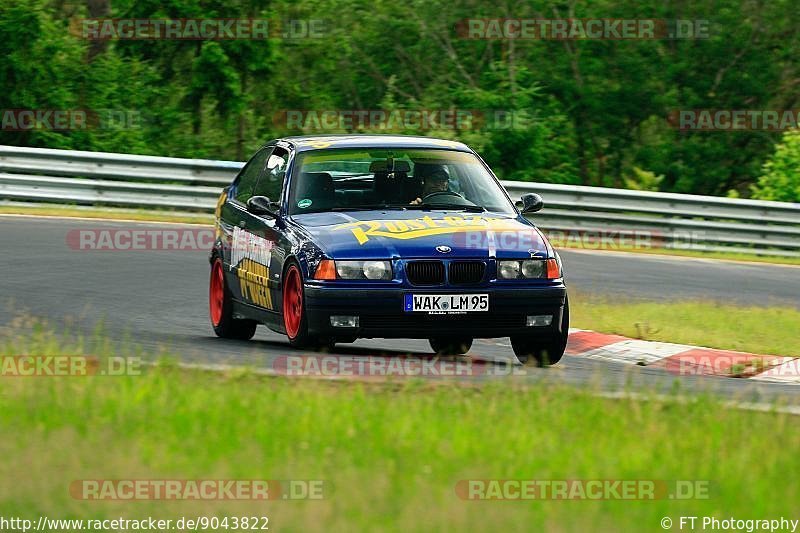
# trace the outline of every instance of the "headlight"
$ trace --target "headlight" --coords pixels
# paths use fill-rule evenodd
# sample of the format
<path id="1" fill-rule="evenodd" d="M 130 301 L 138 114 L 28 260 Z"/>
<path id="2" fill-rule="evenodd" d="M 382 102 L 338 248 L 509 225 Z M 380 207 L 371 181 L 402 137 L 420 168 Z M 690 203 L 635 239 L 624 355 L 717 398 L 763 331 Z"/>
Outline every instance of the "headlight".
<path id="1" fill-rule="evenodd" d="M 529 278 L 539 278 L 544 277 L 546 270 L 545 265 L 545 261 L 539 260 L 526 260 L 522 262 L 522 273 L 524 277 Z"/>
<path id="2" fill-rule="evenodd" d="M 363 274 L 367 279 L 374 280 L 391 279 L 391 266 L 385 261 L 366 261 L 363 265 Z"/>
<path id="3" fill-rule="evenodd" d="M 363 277 L 363 267 L 361 262 L 356 261 L 336 261 L 335 264 L 338 277 L 344 279 L 358 279 Z"/>
<path id="4" fill-rule="evenodd" d="M 390 261 L 335 261 L 337 274 L 340 279 L 349 279 L 392 280 L 392 270 Z"/>
<path id="5" fill-rule="evenodd" d="M 538 259 L 531 259 L 527 260 L 504 260 L 498 262 L 498 279 L 530 279 L 553 278 L 560 277 L 560 272 L 555 259 L 544 260 Z"/>
<path id="6" fill-rule="evenodd" d="M 517 279 L 520 274 L 520 261 L 500 261 L 498 271 L 500 278 L 507 279 Z"/>

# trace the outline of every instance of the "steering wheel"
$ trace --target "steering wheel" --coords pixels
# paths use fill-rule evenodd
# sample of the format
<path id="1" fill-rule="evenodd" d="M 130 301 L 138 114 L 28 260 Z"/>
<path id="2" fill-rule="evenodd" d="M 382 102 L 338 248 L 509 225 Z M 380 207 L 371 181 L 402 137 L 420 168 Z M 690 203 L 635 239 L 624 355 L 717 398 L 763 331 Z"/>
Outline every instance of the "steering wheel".
<path id="1" fill-rule="evenodd" d="M 445 191 L 437 191 L 429 194 L 424 197 L 423 200 L 425 202 L 432 198 L 444 196 L 455 196 L 464 199 L 461 195 L 457 193 L 452 191 L 447 190 Z"/>

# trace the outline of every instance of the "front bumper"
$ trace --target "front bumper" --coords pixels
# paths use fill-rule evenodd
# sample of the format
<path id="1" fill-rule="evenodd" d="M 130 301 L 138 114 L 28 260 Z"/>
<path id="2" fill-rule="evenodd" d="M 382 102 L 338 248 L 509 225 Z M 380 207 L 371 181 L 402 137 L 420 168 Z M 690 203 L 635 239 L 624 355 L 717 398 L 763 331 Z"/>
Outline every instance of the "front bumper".
<path id="1" fill-rule="evenodd" d="M 419 289 L 401 288 L 362 288 L 305 285 L 305 300 L 310 334 L 343 338 L 426 338 L 449 335 L 477 338 L 492 338 L 525 335 L 548 337 L 561 333 L 562 316 L 566 297 L 566 289 L 563 285 L 531 288 L 492 287 Z M 403 310 L 404 295 L 409 293 L 418 294 L 489 294 L 489 311 L 458 314 L 434 315 L 421 312 L 410 313 Z M 330 320 L 332 315 L 359 316 L 358 328 L 331 327 Z M 526 316 L 553 314 L 552 324 L 548 326 L 526 326 Z"/>

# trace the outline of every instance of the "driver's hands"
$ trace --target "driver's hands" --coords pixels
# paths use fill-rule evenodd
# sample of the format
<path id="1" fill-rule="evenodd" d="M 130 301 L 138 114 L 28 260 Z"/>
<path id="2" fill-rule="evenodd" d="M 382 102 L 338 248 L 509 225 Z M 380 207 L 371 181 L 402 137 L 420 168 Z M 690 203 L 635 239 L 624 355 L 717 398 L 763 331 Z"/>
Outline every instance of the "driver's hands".
<path id="1" fill-rule="evenodd" d="M 422 199 L 418 197 L 410 202 L 409 205 L 418 205 L 422 203 Z"/>

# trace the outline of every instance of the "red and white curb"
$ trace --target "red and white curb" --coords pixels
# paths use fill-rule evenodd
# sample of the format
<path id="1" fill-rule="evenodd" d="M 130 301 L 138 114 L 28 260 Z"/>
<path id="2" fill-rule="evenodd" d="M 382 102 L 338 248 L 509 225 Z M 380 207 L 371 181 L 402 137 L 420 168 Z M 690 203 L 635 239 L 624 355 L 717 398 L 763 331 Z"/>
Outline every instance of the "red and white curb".
<path id="1" fill-rule="evenodd" d="M 566 353 L 567 355 L 634 365 L 660 368 L 677 375 L 705 375 L 744 378 L 760 381 L 793 384 L 800 384 L 800 358 L 753 354 L 749 353 L 662 342 L 638 340 L 616 335 L 600 333 L 587 330 L 571 329 Z"/>

